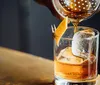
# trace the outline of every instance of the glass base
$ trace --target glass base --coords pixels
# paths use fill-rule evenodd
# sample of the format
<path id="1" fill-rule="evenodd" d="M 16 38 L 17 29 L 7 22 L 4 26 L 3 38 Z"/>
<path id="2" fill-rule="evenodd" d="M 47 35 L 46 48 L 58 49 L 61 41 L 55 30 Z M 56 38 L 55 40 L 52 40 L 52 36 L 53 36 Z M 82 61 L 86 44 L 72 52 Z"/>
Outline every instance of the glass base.
<path id="1" fill-rule="evenodd" d="M 58 77 L 55 77 L 55 85 L 96 85 L 96 80 L 95 79 L 86 81 L 74 81 L 66 80 L 62 78 Z"/>

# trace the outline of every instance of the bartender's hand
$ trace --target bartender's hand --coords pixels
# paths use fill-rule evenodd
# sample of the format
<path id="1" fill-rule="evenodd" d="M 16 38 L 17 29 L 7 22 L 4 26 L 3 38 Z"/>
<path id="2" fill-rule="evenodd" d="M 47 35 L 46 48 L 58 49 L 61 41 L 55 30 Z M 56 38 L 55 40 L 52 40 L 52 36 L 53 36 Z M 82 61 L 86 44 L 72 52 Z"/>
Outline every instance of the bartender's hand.
<path id="1" fill-rule="evenodd" d="M 48 7 L 48 8 L 55 17 L 57 17 L 57 18 L 62 20 L 64 18 L 58 14 L 54 7 L 52 3 L 52 0 L 33 0 L 40 4 L 45 6 Z"/>

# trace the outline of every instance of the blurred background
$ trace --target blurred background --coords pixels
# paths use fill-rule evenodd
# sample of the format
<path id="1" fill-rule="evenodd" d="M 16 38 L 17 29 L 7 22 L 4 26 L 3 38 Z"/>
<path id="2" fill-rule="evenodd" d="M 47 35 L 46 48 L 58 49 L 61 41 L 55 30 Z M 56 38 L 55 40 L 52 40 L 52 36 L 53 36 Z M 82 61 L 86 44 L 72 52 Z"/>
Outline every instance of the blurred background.
<path id="1" fill-rule="evenodd" d="M 0 0 L 0 46 L 2 46 L 13 49 L 25 52 L 30 53 L 34 55 L 37 55 L 45 58 L 52 59 L 53 59 L 53 45 L 51 29 L 51 24 L 56 24 L 57 26 L 60 22 L 60 20 L 59 20 L 53 16 L 49 10 L 45 7 L 38 4 L 33 1 L 35 0 Z M 93 27 L 99 30 L 100 32 L 100 12 L 99 12 L 91 18 L 81 23 L 80 25 L 83 25 Z"/>

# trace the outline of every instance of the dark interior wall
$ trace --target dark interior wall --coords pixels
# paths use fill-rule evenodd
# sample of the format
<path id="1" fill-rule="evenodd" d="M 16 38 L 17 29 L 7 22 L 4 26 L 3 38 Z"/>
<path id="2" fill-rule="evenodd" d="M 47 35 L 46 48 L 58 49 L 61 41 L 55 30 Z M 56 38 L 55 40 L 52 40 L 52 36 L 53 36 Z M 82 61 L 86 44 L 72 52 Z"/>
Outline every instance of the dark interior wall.
<path id="1" fill-rule="evenodd" d="M 18 9 L 17 0 L 0 0 L 0 45 L 14 49 L 17 49 L 18 51 L 19 47 L 19 27 L 18 18 L 19 20 L 18 15 Z"/>
<path id="2" fill-rule="evenodd" d="M 52 37 L 51 28 L 51 24 L 58 24 L 59 22 L 59 20 L 53 16 L 52 15 L 51 13 L 46 7 L 42 6 L 39 5 L 32 0 L 0 0 L 0 33 L 0 45 L 6 47 L 22 51 L 34 54 L 34 55 L 38 55 L 46 58 L 53 59 L 52 42 Z"/>
<path id="3" fill-rule="evenodd" d="M 20 47 L 22 51 L 23 51 L 34 54 L 35 55 L 41 56 L 46 58 L 53 59 L 53 52 L 52 54 L 53 50 L 52 52 L 53 47 L 52 42 L 51 24 L 58 24 L 59 22 L 59 20 L 53 16 L 52 15 L 51 13 L 46 7 L 39 5 L 32 0 L 19 0 L 19 9 L 20 25 L 20 37 L 21 37 L 20 41 L 21 47 Z"/>

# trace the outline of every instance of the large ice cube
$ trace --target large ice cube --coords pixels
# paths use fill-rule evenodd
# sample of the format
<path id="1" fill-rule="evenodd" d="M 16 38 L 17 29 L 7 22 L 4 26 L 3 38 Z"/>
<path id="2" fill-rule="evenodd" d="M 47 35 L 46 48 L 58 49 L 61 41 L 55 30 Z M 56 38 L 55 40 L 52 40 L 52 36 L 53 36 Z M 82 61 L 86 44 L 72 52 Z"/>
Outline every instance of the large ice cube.
<path id="1" fill-rule="evenodd" d="M 86 29 L 75 33 L 73 37 L 72 46 L 72 53 L 75 55 L 80 57 L 87 58 L 88 55 L 89 57 L 89 53 L 91 53 L 93 48 L 93 44 L 92 46 L 94 40 L 93 39 L 93 38 L 95 34 L 91 29 Z"/>
<path id="2" fill-rule="evenodd" d="M 81 64 L 84 60 L 84 59 L 73 55 L 72 52 L 72 48 L 70 47 L 66 47 L 65 49 L 61 50 L 58 56 L 57 55 L 57 60 L 60 62 L 70 64 Z"/>

